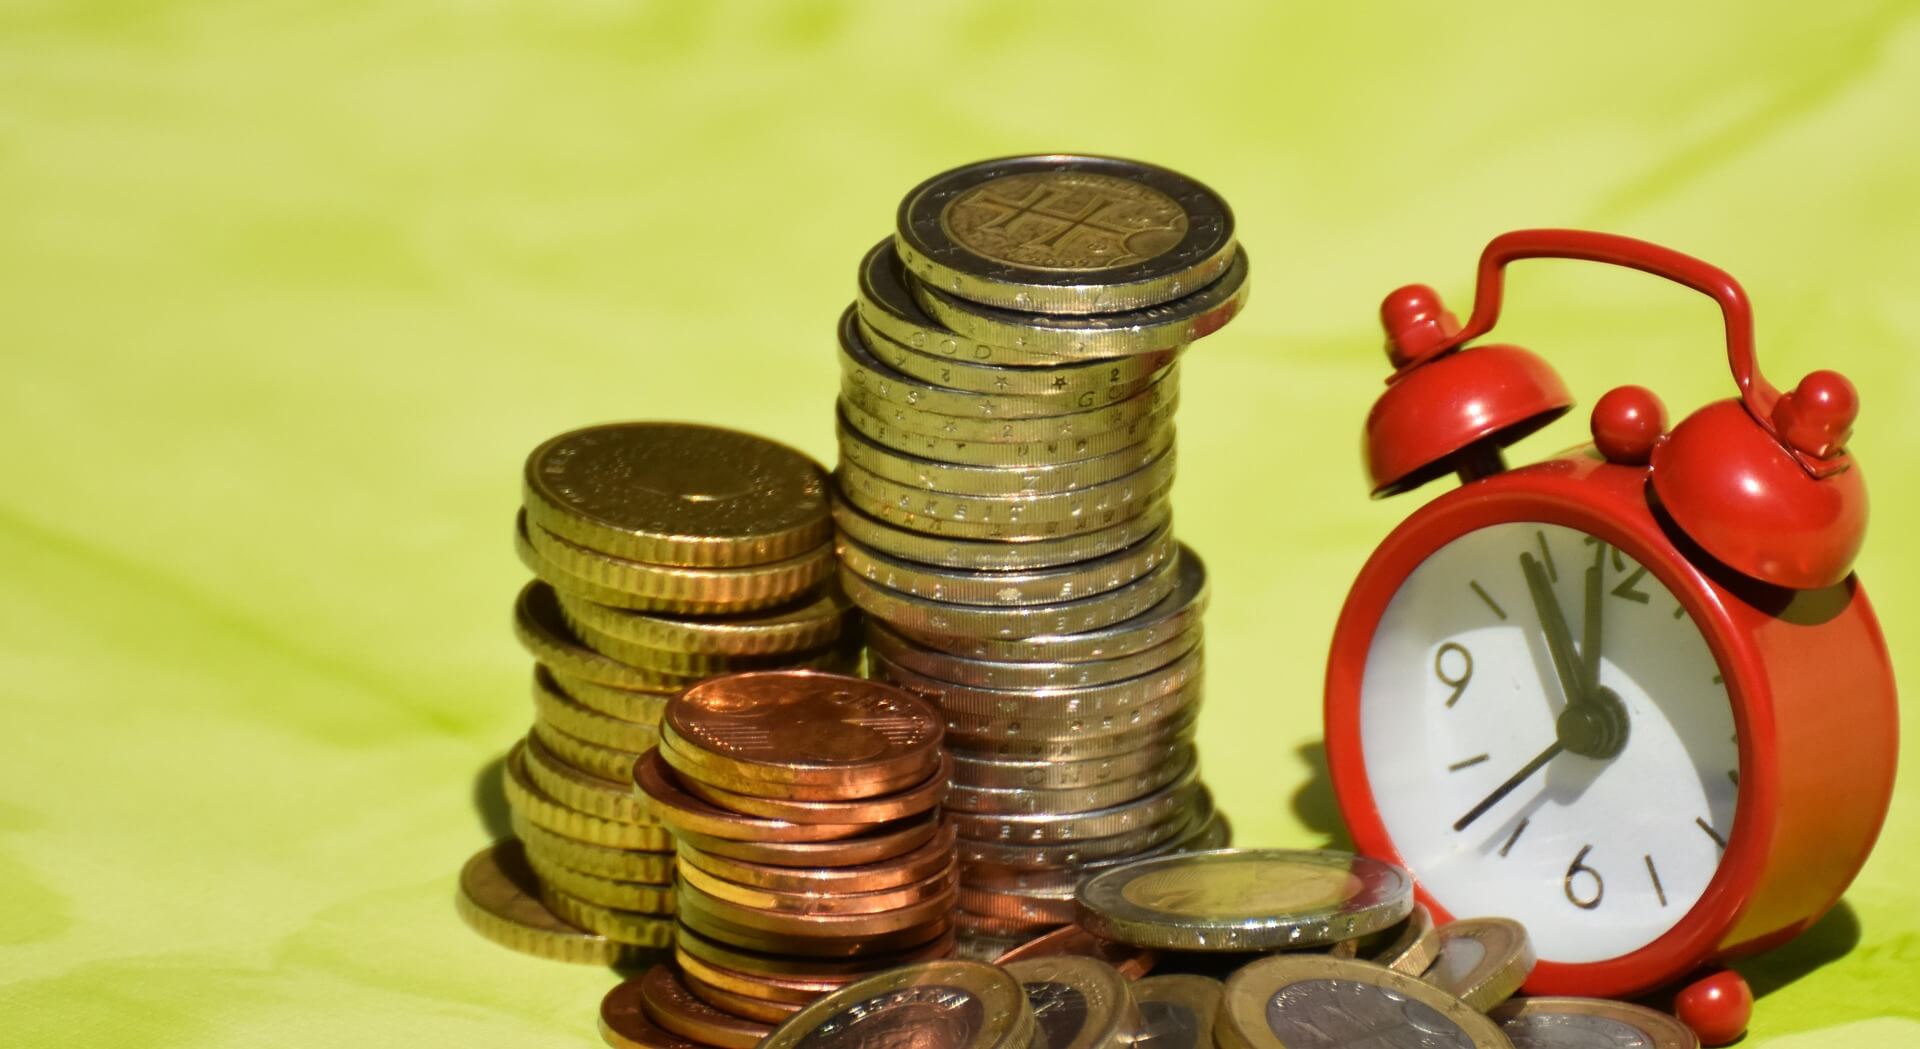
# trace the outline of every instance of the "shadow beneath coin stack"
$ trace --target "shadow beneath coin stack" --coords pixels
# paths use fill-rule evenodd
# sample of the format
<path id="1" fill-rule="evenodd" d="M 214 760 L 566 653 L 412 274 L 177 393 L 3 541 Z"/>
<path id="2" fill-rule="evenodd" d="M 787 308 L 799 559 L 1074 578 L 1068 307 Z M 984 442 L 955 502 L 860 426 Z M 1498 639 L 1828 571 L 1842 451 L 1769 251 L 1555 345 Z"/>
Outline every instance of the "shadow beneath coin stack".
<path id="1" fill-rule="evenodd" d="M 1354 845 L 1337 806 L 1323 742 L 1314 742 L 1297 747 L 1296 754 L 1308 770 L 1309 778 L 1295 793 L 1292 800 L 1293 813 L 1306 828 L 1329 838 L 1323 847 L 1350 851 Z"/>
<path id="2" fill-rule="evenodd" d="M 502 780 L 505 758 L 503 754 L 489 760 L 476 773 L 472 786 L 472 803 L 483 831 L 493 840 L 503 839 L 512 835 L 509 809 L 504 793 Z"/>

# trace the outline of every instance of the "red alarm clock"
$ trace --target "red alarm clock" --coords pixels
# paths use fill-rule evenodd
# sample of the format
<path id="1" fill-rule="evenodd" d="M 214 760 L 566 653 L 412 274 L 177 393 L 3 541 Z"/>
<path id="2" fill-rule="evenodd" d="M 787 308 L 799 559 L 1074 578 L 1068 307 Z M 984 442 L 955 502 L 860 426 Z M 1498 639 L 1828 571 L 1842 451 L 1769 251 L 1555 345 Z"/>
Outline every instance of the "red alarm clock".
<path id="1" fill-rule="evenodd" d="M 1853 387 L 1836 372 L 1816 371 L 1786 394 L 1766 383 L 1755 362 L 1750 306 L 1740 285 L 1715 266 L 1642 241 L 1585 231 L 1532 230 L 1497 237 L 1480 258 L 1474 312 L 1462 328 L 1427 286 L 1401 287 L 1381 307 L 1394 372 L 1366 422 L 1366 457 L 1376 497 L 1400 493 L 1451 473 L 1462 481 L 1396 527 L 1362 568 L 1335 627 L 1326 686 L 1326 743 L 1337 799 L 1359 850 L 1404 864 L 1435 917 L 1501 915 L 1526 924 L 1540 960 L 1525 988 L 1532 993 L 1626 996 L 1672 982 L 1707 964 L 1783 943 L 1835 904 L 1868 855 L 1889 803 L 1896 762 L 1896 693 L 1886 644 L 1862 586 L 1850 572 L 1867 520 L 1862 472 L 1845 447 L 1858 405 Z M 1517 345 L 1465 345 L 1494 327 L 1507 262 L 1543 256 L 1626 265 L 1707 293 L 1721 306 L 1736 397 L 1704 406 L 1669 431 L 1659 398 L 1635 385 L 1609 391 L 1592 411 L 1593 443 L 1541 462 L 1507 470 L 1501 449 L 1565 413 L 1573 402 L 1550 365 Z"/>

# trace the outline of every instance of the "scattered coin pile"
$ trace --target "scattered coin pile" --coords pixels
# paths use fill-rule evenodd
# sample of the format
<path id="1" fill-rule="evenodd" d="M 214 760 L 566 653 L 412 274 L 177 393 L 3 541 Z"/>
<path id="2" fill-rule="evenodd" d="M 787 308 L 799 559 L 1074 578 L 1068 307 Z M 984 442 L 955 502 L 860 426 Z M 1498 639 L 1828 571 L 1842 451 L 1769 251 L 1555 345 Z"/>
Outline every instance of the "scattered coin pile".
<path id="1" fill-rule="evenodd" d="M 726 430 L 670 423 L 626 423 L 592 427 L 561 435 L 537 447 L 527 460 L 516 539 L 520 557 L 537 578 L 519 594 L 514 632 L 534 658 L 532 731 L 505 759 L 504 782 L 514 832 L 522 847 L 482 865 L 498 898 L 512 898 L 521 921 L 487 909 L 464 887 L 461 910 L 488 937 L 537 954 L 604 960 L 622 952 L 544 935 L 553 915 L 614 945 L 661 946 L 671 939 L 672 838 L 632 787 L 632 766 L 658 739 L 658 722 L 670 696 L 713 674 L 771 666 L 848 666 L 854 659 L 845 639 L 852 609 L 834 583 L 825 471 L 806 456 L 767 440 Z M 499 888 L 508 883 L 546 902 L 547 916 Z"/>
<path id="2" fill-rule="evenodd" d="M 1226 841 L 1199 780 L 1193 734 L 1203 679 L 1200 621 L 1207 595 L 1204 565 L 1173 537 L 1170 506 L 1180 351 L 1230 321 L 1245 300 L 1248 266 L 1226 204 L 1203 185 L 1164 168 L 1109 158 L 1035 155 L 951 170 L 916 187 L 900 206 L 898 230 L 862 261 L 857 302 L 840 319 L 839 461 L 834 512 L 844 588 L 868 614 L 871 673 L 933 699 L 945 713 L 956 770 L 949 811 L 962 842 L 961 928 L 970 952 L 982 956 L 1073 918 L 1072 884 L 1085 869 L 1150 852 Z"/>
<path id="3" fill-rule="evenodd" d="M 787 1019 L 760 1044 L 771 1049 L 842 1045 L 924 1045 L 963 1049 L 1297 1049 L 1303 1046 L 1433 1045 L 1465 1049 L 1567 1049 L 1596 1045 L 1698 1049 L 1693 1033 L 1670 1016 L 1628 1003 L 1572 998 L 1508 999 L 1533 964 L 1523 931 L 1510 922 L 1472 920 L 1435 928 L 1412 902 L 1409 879 L 1399 868 L 1346 854 L 1247 850 L 1149 860 L 1090 879 L 1081 899 L 1084 920 L 1132 940 L 1131 946 L 1073 927 L 1050 934 L 996 965 L 957 960 L 911 964 L 846 986 Z M 603 1007 L 603 1026 L 615 1046 L 668 1047 L 681 1043 L 645 1039 L 645 1019 L 624 1011 L 616 992 Z"/>
<path id="4" fill-rule="evenodd" d="M 922 699 L 883 683 L 809 670 L 732 674 L 695 685 L 666 706 L 659 745 L 638 760 L 632 775 L 639 792 L 676 838 L 678 923 L 673 964 L 654 967 L 613 1000 L 637 1002 L 646 1022 L 698 1045 L 749 1046 L 823 994 L 884 969 L 950 954 L 957 873 L 953 831 L 939 816 L 953 764 L 941 749 L 943 726 L 938 711 Z"/>

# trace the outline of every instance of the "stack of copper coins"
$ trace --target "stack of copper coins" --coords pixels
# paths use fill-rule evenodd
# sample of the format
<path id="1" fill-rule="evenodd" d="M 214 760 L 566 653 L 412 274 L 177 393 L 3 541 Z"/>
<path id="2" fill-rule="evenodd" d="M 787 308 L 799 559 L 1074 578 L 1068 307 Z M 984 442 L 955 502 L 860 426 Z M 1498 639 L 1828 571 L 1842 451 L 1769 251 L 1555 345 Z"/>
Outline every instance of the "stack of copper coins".
<path id="1" fill-rule="evenodd" d="M 672 932 L 672 839 L 631 786 L 633 764 L 658 741 L 658 723 L 670 696 L 714 674 L 772 666 L 849 666 L 858 656 L 846 644 L 852 611 L 833 579 L 825 470 L 811 459 L 779 444 L 733 431 L 667 422 L 591 426 L 540 444 L 527 460 L 517 538 L 520 557 L 538 578 L 518 596 L 515 633 L 534 658 L 532 731 L 506 758 L 505 787 L 513 824 L 542 899 L 564 920 L 622 944 L 662 946 Z"/>
<path id="2" fill-rule="evenodd" d="M 659 746 L 642 757 L 632 772 L 639 793 L 677 841 L 675 963 L 650 970 L 631 990 L 653 1024 L 684 1039 L 720 1046 L 749 1045 L 815 998 L 872 972 L 951 953 L 957 873 L 953 831 L 940 817 L 953 762 L 942 750 L 943 727 L 939 712 L 919 697 L 879 682 L 813 671 L 777 671 L 721 676 L 692 687 L 666 707 Z"/>
<path id="3" fill-rule="evenodd" d="M 1208 589 L 1202 562 L 1174 538 L 1170 502 L 1180 353 L 1236 316 L 1246 295 L 1248 267 L 1226 204 L 1204 186 L 1172 171 L 1130 161 L 1057 155 L 994 160 L 941 174 L 916 187 L 901 204 L 897 232 L 865 257 L 856 304 L 842 317 L 836 520 L 843 586 L 867 614 L 871 673 L 934 700 L 945 713 L 956 775 L 948 808 L 962 843 L 961 927 L 967 948 L 982 956 L 1073 919 L 1072 884 L 1086 866 L 1225 840 L 1199 779 L 1193 737 L 1203 674 L 1200 622 Z"/>

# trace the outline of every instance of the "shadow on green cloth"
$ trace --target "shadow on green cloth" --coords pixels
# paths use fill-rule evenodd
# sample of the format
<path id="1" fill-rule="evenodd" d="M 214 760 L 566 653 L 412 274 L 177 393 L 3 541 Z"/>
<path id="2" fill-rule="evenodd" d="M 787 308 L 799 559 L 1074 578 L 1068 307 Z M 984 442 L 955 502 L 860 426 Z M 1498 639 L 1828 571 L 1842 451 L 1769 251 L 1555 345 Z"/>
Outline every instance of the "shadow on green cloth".
<path id="1" fill-rule="evenodd" d="M 505 797 L 502 779 L 505 759 L 504 755 L 490 760 L 478 770 L 472 784 L 472 803 L 484 833 L 493 841 L 512 836 L 509 808 Z"/>

